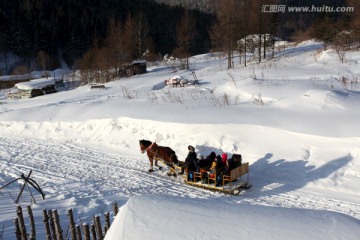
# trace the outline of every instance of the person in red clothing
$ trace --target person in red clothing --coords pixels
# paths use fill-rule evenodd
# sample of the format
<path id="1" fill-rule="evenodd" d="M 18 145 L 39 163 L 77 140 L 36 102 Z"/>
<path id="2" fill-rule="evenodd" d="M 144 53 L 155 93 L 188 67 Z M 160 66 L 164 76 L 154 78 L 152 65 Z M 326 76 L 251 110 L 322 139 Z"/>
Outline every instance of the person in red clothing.
<path id="1" fill-rule="evenodd" d="M 227 166 L 227 153 L 222 153 L 221 157 L 222 159 L 223 166 Z"/>

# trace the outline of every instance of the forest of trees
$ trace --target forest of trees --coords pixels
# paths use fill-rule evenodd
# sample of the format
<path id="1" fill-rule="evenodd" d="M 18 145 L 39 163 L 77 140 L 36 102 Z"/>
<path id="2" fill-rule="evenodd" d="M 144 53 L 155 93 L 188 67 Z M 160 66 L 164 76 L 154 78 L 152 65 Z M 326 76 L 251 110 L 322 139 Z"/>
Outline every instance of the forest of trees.
<path id="1" fill-rule="evenodd" d="M 0 53 L 11 52 L 23 58 L 25 64 L 30 64 L 31 59 L 36 59 L 41 51 L 52 59 L 49 68 L 58 66 L 60 60 L 64 61 L 68 66 L 72 66 L 89 50 L 94 47 L 104 46 L 108 33 L 113 33 L 115 25 L 119 27 L 133 27 L 132 31 L 140 30 L 139 25 L 143 24 L 147 29 L 146 35 L 142 37 L 144 42 L 143 49 L 134 49 L 140 46 L 132 42 L 135 32 L 127 39 L 117 39 L 121 41 L 128 41 L 127 45 L 133 48 L 127 60 L 139 58 L 142 51 L 148 49 L 153 53 L 167 54 L 177 47 L 175 30 L 176 26 L 184 11 L 182 7 L 170 7 L 166 5 L 160 5 L 152 1 L 140 0 L 50 0 L 0 0 Z M 202 27 L 197 29 L 197 41 L 192 47 L 191 52 L 196 53 L 207 51 L 210 47 L 207 30 L 213 21 L 213 16 L 194 10 L 192 14 L 197 25 Z"/>
<path id="2" fill-rule="evenodd" d="M 353 0 L 249 0 L 86 0 L 0 0 L 0 57 L 12 53 L 23 58 L 21 63 L 28 71 L 38 69 L 53 69 L 59 67 L 61 61 L 71 68 L 90 69 L 117 67 L 134 59 L 143 59 L 152 60 L 161 59 L 164 54 L 174 54 L 178 57 L 187 58 L 192 55 L 217 50 L 227 52 L 229 59 L 228 68 L 233 67 L 232 57 L 233 51 L 239 51 L 236 41 L 252 34 L 269 34 L 285 40 L 298 41 L 314 37 L 327 43 L 342 43 L 337 36 L 343 30 L 358 32 L 360 23 L 358 15 L 359 1 Z M 290 6 L 354 6 L 354 13 L 314 13 L 262 12 L 262 6 L 275 4 Z M 274 39 L 268 39 L 258 49 L 259 62 L 263 58 Z M 352 34 L 353 42 L 358 39 L 356 34 Z M 14 70 L 6 66 L 5 70 L 9 73 Z"/>

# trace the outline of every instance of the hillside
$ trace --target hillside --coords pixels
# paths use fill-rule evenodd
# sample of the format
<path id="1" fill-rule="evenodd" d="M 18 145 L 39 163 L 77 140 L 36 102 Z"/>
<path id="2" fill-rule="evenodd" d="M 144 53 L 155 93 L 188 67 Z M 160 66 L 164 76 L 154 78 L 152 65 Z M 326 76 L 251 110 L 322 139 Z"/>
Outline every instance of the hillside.
<path id="1" fill-rule="evenodd" d="M 359 192 L 360 168 L 359 127 L 360 111 L 359 74 L 360 52 L 347 52 L 345 64 L 340 64 L 336 53 L 332 50 L 322 51 L 323 44 L 313 41 L 308 41 L 277 52 L 277 58 L 267 60 L 260 64 L 253 63 L 245 67 L 237 65 L 229 71 L 223 54 L 211 53 L 191 57 L 190 63 L 199 80 L 199 85 L 175 88 L 165 87 L 164 80 L 176 75 L 192 79 L 191 71 L 179 70 L 175 73 L 166 65 L 148 67 L 148 73 L 106 83 L 106 90 L 92 90 L 87 86 L 30 99 L 10 100 L 5 98 L 6 91 L 0 91 L 0 142 L 0 179 L 2 185 L 30 170 L 46 194 L 44 201 L 35 193 L 37 204 L 32 204 L 39 235 L 43 236 L 41 210 L 57 208 L 63 217 L 62 224 L 67 227 L 66 209 L 74 208 L 77 223 L 92 221 L 92 215 L 108 211 L 115 200 L 122 208 L 114 223 L 119 222 L 119 229 L 127 228 L 120 239 L 134 239 L 148 235 L 163 239 L 170 231 L 174 239 L 207 237 L 212 240 L 221 237 L 210 235 L 215 232 L 203 230 L 209 225 L 203 225 L 201 216 L 219 215 L 225 226 L 234 226 L 240 215 L 244 216 L 239 223 L 247 229 L 247 237 L 254 236 L 264 239 L 320 239 L 324 236 L 335 239 L 345 236 L 355 240 L 360 227 L 360 203 Z M 188 145 L 193 145 L 197 153 L 206 156 L 210 151 L 242 154 L 244 161 L 250 163 L 250 180 L 253 186 L 235 197 L 185 185 L 181 178 L 166 177 L 165 171 L 147 172 L 149 165 L 147 158 L 139 152 L 139 139 L 147 139 L 172 148 L 180 159 L 186 158 Z M 0 223 L 4 228 L 4 240 L 14 239 L 12 220 L 15 216 L 15 206 L 13 199 L 18 194 L 18 185 L 14 184 L 0 191 Z M 309 235 L 303 231 L 295 231 L 300 221 L 304 228 L 313 229 Z M 21 200 L 22 206 L 29 203 L 30 197 L 27 192 Z M 166 231 L 159 223 L 173 222 Z M 236 232 L 226 231 L 225 235 L 233 239 Z M 141 216 L 145 209 L 154 214 Z M 213 211 L 206 212 L 210 205 Z M 185 228 L 191 230 L 183 234 Z"/>

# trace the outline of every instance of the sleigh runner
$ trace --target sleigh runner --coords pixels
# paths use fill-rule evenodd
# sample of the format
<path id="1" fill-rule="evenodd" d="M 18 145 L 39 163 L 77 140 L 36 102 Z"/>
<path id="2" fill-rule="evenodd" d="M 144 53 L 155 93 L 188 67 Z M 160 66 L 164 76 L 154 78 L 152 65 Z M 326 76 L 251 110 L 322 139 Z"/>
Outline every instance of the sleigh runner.
<path id="1" fill-rule="evenodd" d="M 252 185 L 249 180 L 249 164 L 248 162 L 234 168 L 230 171 L 229 175 L 216 176 L 215 173 L 212 177 L 211 175 L 204 177 L 205 172 L 200 171 L 198 172 L 188 172 L 185 181 L 189 185 L 193 186 L 216 191 L 223 192 L 228 194 L 237 195 L 240 193 L 241 189 L 249 189 Z M 216 184 L 218 177 L 221 177 L 221 183 L 218 187 Z M 192 173 L 192 177 L 189 177 Z"/>

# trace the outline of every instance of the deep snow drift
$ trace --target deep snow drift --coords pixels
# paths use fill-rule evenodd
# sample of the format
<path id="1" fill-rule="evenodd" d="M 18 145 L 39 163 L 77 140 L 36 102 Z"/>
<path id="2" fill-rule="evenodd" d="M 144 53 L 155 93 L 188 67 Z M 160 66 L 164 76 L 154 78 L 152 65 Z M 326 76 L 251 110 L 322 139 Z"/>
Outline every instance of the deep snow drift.
<path id="1" fill-rule="evenodd" d="M 221 204 L 217 201 L 201 199 L 192 199 L 184 201 L 180 198 L 159 196 L 144 196 L 131 198 L 120 212 L 113 224 L 105 239 L 188 239 L 200 239 L 206 235 L 206 239 L 312 239 L 357 239 L 360 229 L 359 222 L 345 215 L 332 212 L 290 208 L 257 206 L 245 204 L 237 204 L 225 202 Z"/>

